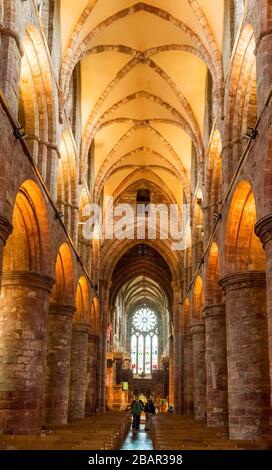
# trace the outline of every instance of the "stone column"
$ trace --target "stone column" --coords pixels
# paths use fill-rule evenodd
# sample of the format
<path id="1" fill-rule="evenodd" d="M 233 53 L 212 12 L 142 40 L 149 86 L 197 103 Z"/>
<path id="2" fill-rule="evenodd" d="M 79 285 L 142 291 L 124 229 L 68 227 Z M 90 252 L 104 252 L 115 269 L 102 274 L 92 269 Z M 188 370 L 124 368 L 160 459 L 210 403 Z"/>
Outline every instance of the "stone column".
<path id="1" fill-rule="evenodd" d="M 97 339 L 95 335 L 92 335 L 89 331 L 88 340 L 88 346 L 87 369 L 87 380 L 86 397 L 85 409 L 86 411 L 84 415 L 89 416 L 95 412 L 96 400 L 96 384 L 97 362 Z"/>
<path id="2" fill-rule="evenodd" d="M 174 338 L 170 337 L 169 346 L 169 389 L 168 400 L 168 404 L 173 406 L 174 404 L 174 366 L 173 361 L 174 363 L 173 356 L 173 349 L 174 351 L 173 344 L 173 339 Z"/>
<path id="3" fill-rule="evenodd" d="M 10 25 L 6 26 L 0 25 L 1 44 L 0 51 L 0 87 L 5 95 L 6 100 L 14 115 L 17 116 L 19 99 L 19 88 L 21 64 L 21 59 L 24 53 L 17 31 L 13 30 Z"/>
<path id="4" fill-rule="evenodd" d="M 68 305 L 50 304 L 49 311 L 47 345 L 47 366 L 45 386 L 44 413 L 44 420 L 46 424 L 51 424 L 58 425 L 67 424 L 68 418 L 69 389 L 70 373 L 71 348 L 72 320 L 75 309 L 74 306 Z"/>
<path id="5" fill-rule="evenodd" d="M 205 349 L 205 327 L 204 323 L 192 325 L 190 329 L 192 336 L 193 362 L 193 370 L 194 392 L 194 414 L 196 420 L 200 420 L 205 419 L 206 415 L 206 372 Z"/>
<path id="6" fill-rule="evenodd" d="M 206 306 L 204 312 L 206 340 L 206 377 L 207 423 L 208 426 L 223 426 L 227 424 L 228 401 L 227 388 L 227 360 L 226 337 L 226 309 L 223 303 L 218 305 Z"/>
<path id="7" fill-rule="evenodd" d="M 1 282 L 1 277 L 2 269 L 3 257 L 4 247 L 9 235 L 12 233 L 12 226 L 8 219 L 3 216 L 0 215 L 0 284 Z"/>
<path id="8" fill-rule="evenodd" d="M 88 325 L 80 322 L 75 322 L 72 326 L 71 356 L 70 377 L 70 382 L 69 405 L 68 414 L 69 420 L 84 418 L 85 414 L 86 387 L 87 373 L 87 364 L 88 342 Z"/>
<path id="9" fill-rule="evenodd" d="M 185 415 L 192 416 L 194 413 L 194 391 L 193 368 L 193 355 L 192 336 L 190 332 L 189 332 L 184 335 L 184 403 L 184 411 Z"/>
<path id="10" fill-rule="evenodd" d="M 271 386 L 270 391 L 270 395 L 271 407 L 272 405 L 272 214 L 268 215 L 256 223 L 255 230 L 256 234 L 260 239 L 263 245 L 265 251 L 266 261 L 266 281 L 267 303 L 267 311 L 268 333 L 268 342 L 270 365 L 270 382 Z"/>
<path id="11" fill-rule="evenodd" d="M 174 408 L 176 413 L 180 414 L 182 409 L 183 397 L 182 383 L 183 357 L 181 353 L 182 338 L 181 323 L 181 317 L 179 301 L 180 297 L 180 286 L 178 282 L 174 282 L 171 284 L 173 292 L 173 297 L 172 314 L 174 331 L 173 344 L 173 370 L 174 390 L 173 388 L 174 396 Z"/>
<path id="12" fill-rule="evenodd" d="M 53 280 L 42 274 L 31 272 L 12 272 L 3 274 L 0 302 L 0 362 L 1 366 L 0 379 L 0 431 L 7 434 L 40 434 L 42 422 L 43 389 L 46 355 L 46 337 L 49 295 L 53 284 Z"/>
<path id="13" fill-rule="evenodd" d="M 101 336 L 100 336 L 97 341 L 97 357 L 96 378 L 96 395 L 95 408 L 95 412 L 98 413 L 100 412 L 101 398 L 101 390 L 102 370 L 101 366 L 102 362 L 102 341 Z"/>
<path id="14" fill-rule="evenodd" d="M 100 311 L 101 313 L 101 324 L 102 328 L 101 335 L 101 362 L 98 366 L 101 367 L 101 386 L 100 412 L 106 412 L 106 389 L 107 367 L 107 332 L 109 317 L 109 295 L 110 283 L 104 280 L 100 281 L 100 285 L 101 307 Z"/>
<path id="15" fill-rule="evenodd" d="M 268 431 L 268 426 L 270 413 L 269 398 L 269 391 L 270 387 L 269 380 L 268 341 L 267 333 L 265 273 L 256 271 L 227 274 L 220 282 L 226 293 L 226 313 L 228 384 L 229 424 L 229 434 L 231 439 L 254 439 Z"/>

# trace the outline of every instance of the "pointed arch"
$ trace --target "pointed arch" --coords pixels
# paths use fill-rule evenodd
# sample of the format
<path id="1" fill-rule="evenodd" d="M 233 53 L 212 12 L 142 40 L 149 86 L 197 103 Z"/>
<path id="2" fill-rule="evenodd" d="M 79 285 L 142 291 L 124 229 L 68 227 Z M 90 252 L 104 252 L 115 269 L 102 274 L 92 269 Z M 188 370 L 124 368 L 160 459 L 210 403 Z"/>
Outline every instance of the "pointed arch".
<path id="1" fill-rule="evenodd" d="M 26 30 L 22 45 L 24 52 L 21 63 L 20 90 L 19 113 L 19 119 L 22 125 L 25 129 L 26 136 L 33 158 L 37 165 L 43 178 L 46 182 L 48 187 L 54 195 L 56 183 L 55 178 L 55 173 L 58 155 L 58 151 L 56 141 L 56 112 L 54 94 L 55 96 L 52 74 L 46 50 L 41 35 L 34 25 L 29 25 Z"/>
<path id="2" fill-rule="evenodd" d="M 225 241 L 225 267 L 226 273 L 238 272 L 252 270 L 257 270 L 264 271 L 265 263 L 264 251 L 260 239 L 255 235 L 254 228 L 256 221 L 256 206 L 254 194 L 250 185 L 246 180 L 242 180 L 238 185 L 233 195 L 229 210 L 228 217 Z"/>
<path id="3" fill-rule="evenodd" d="M 3 272 L 18 271 L 30 271 L 45 274 L 52 275 L 54 269 L 52 261 L 53 257 L 52 252 L 52 244 L 50 231 L 48 221 L 46 205 L 40 189 L 33 180 L 26 180 L 21 186 L 17 194 L 13 210 L 13 221 L 12 219 L 13 231 L 7 241 L 4 251 L 3 264 Z"/>

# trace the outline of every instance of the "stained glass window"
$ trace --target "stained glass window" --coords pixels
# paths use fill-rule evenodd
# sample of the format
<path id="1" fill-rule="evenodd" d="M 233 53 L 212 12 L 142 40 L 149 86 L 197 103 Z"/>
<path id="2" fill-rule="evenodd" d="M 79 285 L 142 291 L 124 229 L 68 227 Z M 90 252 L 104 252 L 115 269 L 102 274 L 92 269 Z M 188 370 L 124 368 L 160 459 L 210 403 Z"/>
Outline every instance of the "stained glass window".
<path id="1" fill-rule="evenodd" d="M 148 308 L 140 308 L 134 314 L 131 323 L 131 359 L 132 369 L 134 374 L 150 374 L 152 370 L 158 370 L 158 319 L 155 312 Z"/>
<path id="2" fill-rule="evenodd" d="M 136 373 L 137 367 L 137 339 L 136 335 L 133 335 L 131 339 L 131 364 L 133 373 Z"/>
<path id="3" fill-rule="evenodd" d="M 158 340 L 156 334 L 153 338 L 152 345 L 152 370 L 157 370 L 158 364 Z"/>

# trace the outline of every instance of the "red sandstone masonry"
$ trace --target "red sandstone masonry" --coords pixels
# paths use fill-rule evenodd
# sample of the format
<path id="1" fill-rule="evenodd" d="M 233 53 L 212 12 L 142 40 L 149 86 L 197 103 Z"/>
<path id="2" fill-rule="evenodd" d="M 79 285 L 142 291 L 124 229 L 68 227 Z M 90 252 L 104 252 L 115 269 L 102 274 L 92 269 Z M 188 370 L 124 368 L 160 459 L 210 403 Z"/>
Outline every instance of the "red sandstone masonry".
<path id="1" fill-rule="evenodd" d="M 193 360 L 192 339 L 192 335 L 188 332 L 184 337 L 184 411 L 185 415 L 190 416 L 194 414 L 194 389 L 193 368 Z"/>
<path id="2" fill-rule="evenodd" d="M 51 424 L 58 425 L 67 424 L 68 418 L 69 389 L 70 373 L 71 349 L 72 324 L 72 320 L 75 307 L 70 305 L 66 305 L 50 304 L 49 311 L 47 342 L 47 367 L 45 385 L 44 410 L 44 420 L 46 424 Z"/>
<path id="3" fill-rule="evenodd" d="M 198 420 L 205 419 L 206 415 L 206 373 L 205 350 L 205 324 L 198 324 L 190 326 L 190 331 L 192 335 L 193 357 L 193 366 L 194 388 L 194 409 L 195 419 Z"/>
<path id="4" fill-rule="evenodd" d="M 229 436 L 233 439 L 254 439 L 267 432 L 269 428 L 270 411 L 269 396 L 269 374 L 266 306 L 265 302 L 266 294 L 265 273 L 256 271 L 237 273 L 226 275 L 220 282 L 226 293 L 226 317 L 227 339 L 228 383 L 229 427 Z"/>
<path id="5" fill-rule="evenodd" d="M 37 434 L 41 432 L 42 416 L 44 372 L 46 345 L 47 316 L 49 296 L 52 285 L 52 279 L 37 273 L 20 272 L 3 273 L 0 303 L 0 328 L 1 332 L 0 345 L 1 376 L 0 383 L 0 428 L 3 433 L 14 434 Z"/>
<path id="6" fill-rule="evenodd" d="M 227 361 L 226 338 L 226 329 L 225 304 L 206 307 L 204 313 L 205 321 L 206 343 L 206 369 L 207 391 L 207 425 L 220 427 L 227 424 L 228 406 L 227 381 Z"/>
<path id="7" fill-rule="evenodd" d="M 86 401 L 85 406 L 86 412 L 86 416 L 90 416 L 93 413 L 95 413 L 95 409 L 96 387 L 97 362 L 97 337 L 89 333 L 88 342 L 88 347 L 87 370 L 86 393 Z"/>
<path id="8" fill-rule="evenodd" d="M 77 322 L 73 324 L 72 331 L 71 356 L 70 390 L 69 399 L 69 411 L 68 415 L 70 420 L 81 418 L 85 417 L 86 384 L 87 370 L 88 337 L 88 325 Z"/>

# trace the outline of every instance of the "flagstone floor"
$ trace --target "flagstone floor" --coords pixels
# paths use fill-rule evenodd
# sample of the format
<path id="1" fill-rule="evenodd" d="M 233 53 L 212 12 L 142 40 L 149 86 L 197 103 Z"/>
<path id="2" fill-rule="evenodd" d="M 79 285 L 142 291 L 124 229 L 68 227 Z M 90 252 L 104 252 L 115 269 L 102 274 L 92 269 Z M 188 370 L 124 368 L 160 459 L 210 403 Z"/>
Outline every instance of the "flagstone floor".
<path id="1" fill-rule="evenodd" d="M 141 424 L 140 430 L 135 436 L 132 434 L 132 430 L 130 430 L 124 443 L 121 449 L 122 450 L 153 450 L 153 444 L 148 432 L 147 433 L 144 429 L 144 424 Z"/>

